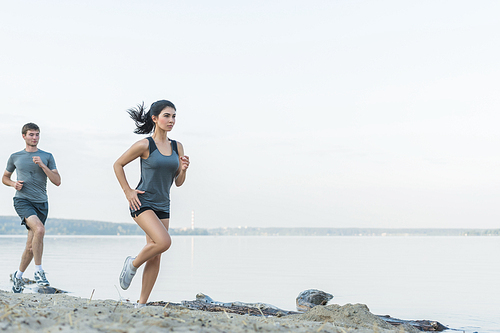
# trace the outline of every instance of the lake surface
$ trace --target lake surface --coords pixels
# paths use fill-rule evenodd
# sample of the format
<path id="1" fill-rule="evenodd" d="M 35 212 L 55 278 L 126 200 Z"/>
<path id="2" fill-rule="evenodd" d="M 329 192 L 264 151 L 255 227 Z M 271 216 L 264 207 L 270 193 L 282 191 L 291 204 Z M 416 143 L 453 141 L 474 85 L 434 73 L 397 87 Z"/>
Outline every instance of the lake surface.
<path id="1" fill-rule="evenodd" d="M 314 288 L 331 293 L 336 297 L 329 304 L 365 303 L 372 313 L 382 315 L 388 314 L 396 318 L 437 320 L 448 327 L 468 332 L 500 332 L 500 237 L 291 237 L 173 236 L 173 246 L 163 255 L 161 271 L 150 299 L 177 302 L 194 299 L 199 291 L 218 301 L 230 302 L 235 301 L 268 303 L 287 310 L 295 310 L 295 299 L 301 291 Z M 116 299 L 125 298 L 135 302 L 140 294 L 141 268 L 127 291 L 120 290 L 118 279 L 126 255 L 136 255 L 145 244 L 145 238 L 141 236 L 54 236 L 46 235 L 43 267 L 52 286 L 69 291 L 71 295 L 89 298 L 94 290 L 93 299 Z M 9 275 L 17 270 L 27 237 L 0 236 L 0 289 L 10 290 Z M 33 278 L 34 267 L 32 262 L 26 273 L 26 277 Z"/>

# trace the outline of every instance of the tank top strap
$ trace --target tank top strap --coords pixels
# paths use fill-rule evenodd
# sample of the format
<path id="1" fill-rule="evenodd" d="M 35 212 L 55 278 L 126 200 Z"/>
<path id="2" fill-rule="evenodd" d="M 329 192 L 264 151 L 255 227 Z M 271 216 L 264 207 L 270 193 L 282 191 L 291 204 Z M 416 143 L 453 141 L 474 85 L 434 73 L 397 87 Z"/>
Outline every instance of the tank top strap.
<path id="1" fill-rule="evenodd" d="M 156 149 L 157 151 L 157 147 L 155 143 L 153 138 L 151 137 L 147 137 L 147 138 L 149 142 L 149 155 L 151 155 Z"/>
<path id="2" fill-rule="evenodd" d="M 178 150 L 177 142 L 174 140 L 170 139 L 170 140 L 172 144 L 172 148 L 177 154 L 178 155 L 179 155 Z"/>

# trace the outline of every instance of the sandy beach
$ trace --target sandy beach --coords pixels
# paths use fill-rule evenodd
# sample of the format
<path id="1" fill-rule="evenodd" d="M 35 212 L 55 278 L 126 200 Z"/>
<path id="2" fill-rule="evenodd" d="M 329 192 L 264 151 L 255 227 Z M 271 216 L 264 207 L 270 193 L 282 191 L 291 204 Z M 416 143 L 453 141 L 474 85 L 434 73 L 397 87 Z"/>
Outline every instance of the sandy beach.
<path id="1" fill-rule="evenodd" d="M 0 290 L 0 330 L 4 332 L 163 332 L 167 331 L 178 332 L 420 332 L 411 326 L 394 327 L 369 312 L 367 305 L 357 304 L 317 306 L 307 313 L 280 317 L 271 317 L 242 315 L 224 312 L 210 312 L 188 309 L 179 305 L 167 304 L 163 306 L 147 306 L 136 310 L 132 303 L 112 300 L 92 300 L 61 294 L 16 294 Z"/>

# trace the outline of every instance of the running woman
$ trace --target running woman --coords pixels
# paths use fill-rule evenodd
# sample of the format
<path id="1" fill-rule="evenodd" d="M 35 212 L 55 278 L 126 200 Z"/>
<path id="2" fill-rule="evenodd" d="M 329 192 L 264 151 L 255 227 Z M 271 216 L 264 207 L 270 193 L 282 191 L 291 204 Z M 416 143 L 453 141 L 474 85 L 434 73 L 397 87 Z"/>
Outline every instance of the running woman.
<path id="1" fill-rule="evenodd" d="M 13 293 L 21 293 L 24 287 L 23 274 L 34 257 L 35 269 L 34 277 L 37 284 L 41 286 L 50 286 L 42 266 L 43 244 L 45 232 L 45 223 L 48 213 L 48 199 L 46 191 L 47 177 L 56 186 L 61 185 L 61 178 L 56 168 L 55 160 L 51 153 L 41 150 L 37 147 L 40 137 L 40 129 L 35 123 L 27 123 L 22 128 L 22 136 L 26 144 L 25 149 L 12 154 L 8 160 L 6 169 L 2 178 L 2 183 L 15 188 L 14 207 L 21 220 L 21 225 L 25 225 L 28 231 L 26 247 L 22 255 L 19 270 L 12 275 Z M 15 169 L 17 176 L 17 181 L 10 179 Z"/>
<path id="2" fill-rule="evenodd" d="M 186 172 L 189 166 L 189 157 L 184 155 L 184 150 L 182 144 L 168 138 L 167 134 L 171 131 L 175 123 L 176 111 L 174 104 L 166 100 L 159 100 L 151 105 L 150 109 L 146 112 L 143 104 L 128 110 L 129 115 L 135 121 L 137 128 L 133 131 L 138 134 L 154 134 L 133 144 L 114 164 L 114 171 L 129 203 L 129 207 L 132 218 L 145 231 L 147 243 L 135 258 L 129 256 L 126 259 L 119 279 L 121 288 L 127 290 L 138 268 L 145 263 L 143 274 L 141 295 L 137 307 L 141 307 L 145 305 L 149 297 L 158 275 L 160 264 L 161 254 L 169 249 L 172 241 L 168 231 L 170 212 L 170 188 L 174 181 L 177 186 L 181 186 L 186 178 Z M 141 172 L 141 178 L 137 187 L 133 190 L 129 185 L 123 167 L 138 158 L 140 158 Z"/>

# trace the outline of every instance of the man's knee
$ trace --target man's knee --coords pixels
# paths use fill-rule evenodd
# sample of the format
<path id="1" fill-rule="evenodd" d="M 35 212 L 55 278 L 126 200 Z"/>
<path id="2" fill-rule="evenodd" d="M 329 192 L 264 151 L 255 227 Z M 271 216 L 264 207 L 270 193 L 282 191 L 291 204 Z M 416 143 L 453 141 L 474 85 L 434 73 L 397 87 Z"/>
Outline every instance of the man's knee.
<path id="1" fill-rule="evenodd" d="M 34 215 L 25 219 L 25 221 L 27 225 L 34 234 L 34 236 L 43 237 L 45 233 L 45 227 L 44 225 L 39 218 L 35 215 Z"/>
<path id="2" fill-rule="evenodd" d="M 35 236 L 41 237 L 44 237 L 45 233 L 45 229 L 43 225 L 39 226 L 35 231 L 34 230 Z"/>

